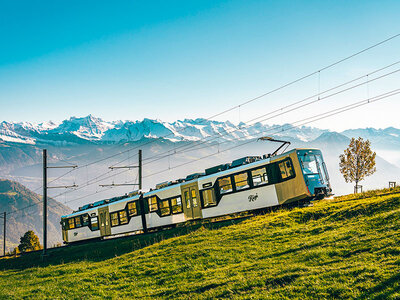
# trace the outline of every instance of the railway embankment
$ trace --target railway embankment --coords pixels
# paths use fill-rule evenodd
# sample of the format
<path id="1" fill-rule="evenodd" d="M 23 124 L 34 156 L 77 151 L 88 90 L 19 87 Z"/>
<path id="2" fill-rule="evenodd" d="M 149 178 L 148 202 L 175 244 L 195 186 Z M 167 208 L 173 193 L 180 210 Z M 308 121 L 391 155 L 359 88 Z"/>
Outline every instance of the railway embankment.
<path id="1" fill-rule="evenodd" d="M 302 208 L 282 208 L 266 214 L 237 220 L 229 220 L 213 224 L 199 223 L 186 227 L 176 228 L 152 234 L 65 247 L 54 250 L 43 260 L 38 252 L 13 258 L 0 258 L 0 299 L 26 299 L 127 298 L 272 298 L 280 299 L 313 298 L 395 299 L 400 297 L 400 189 L 374 191 L 313 202 L 315 206 Z"/>

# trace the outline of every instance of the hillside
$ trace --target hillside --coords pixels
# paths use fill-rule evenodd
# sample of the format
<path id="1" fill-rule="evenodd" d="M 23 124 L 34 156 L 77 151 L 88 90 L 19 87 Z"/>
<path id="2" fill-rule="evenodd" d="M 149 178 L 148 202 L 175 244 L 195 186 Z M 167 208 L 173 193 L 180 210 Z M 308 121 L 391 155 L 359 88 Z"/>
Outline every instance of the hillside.
<path id="1" fill-rule="evenodd" d="M 0 179 L 0 212 L 14 212 L 7 215 L 7 251 L 12 250 L 15 246 L 19 244 L 20 237 L 28 230 L 33 230 L 39 237 L 42 241 L 42 232 L 43 227 L 42 214 L 41 196 L 31 191 L 22 185 L 16 182 L 8 180 Z M 61 216 L 71 211 L 68 207 L 50 198 L 48 202 L 48 246 L 51 246 L 62 241 L 61 236 L 61 231 L 60 220 Z M 3 227 L 1 227 L 1 245 L 3 245 Z"/>
<path id="2" fill-rule="evenodd" d="M 64 299 L 89 298 L 94 299 L 123 298 L 250 298 L 287 299 L 324 298 L 394 299 L 400 297 L 400 256 L 400 188 L 396 194 L 384 194 L 390 191 L 376 191 L 355 196 L 351 195 L 333 200 L 322 200 L 307 208 L 283 209 L 248 219 L 212 225 L 196 225 L 189 228 L 179 228 L 156 234 L 68 247 L 54 250 L 46 263 L 42 263 L 38 252 L 18 258 L 0 260 L 0 293 L 5 298 L 25 298 L 34 299 L 53 298 Z"/>

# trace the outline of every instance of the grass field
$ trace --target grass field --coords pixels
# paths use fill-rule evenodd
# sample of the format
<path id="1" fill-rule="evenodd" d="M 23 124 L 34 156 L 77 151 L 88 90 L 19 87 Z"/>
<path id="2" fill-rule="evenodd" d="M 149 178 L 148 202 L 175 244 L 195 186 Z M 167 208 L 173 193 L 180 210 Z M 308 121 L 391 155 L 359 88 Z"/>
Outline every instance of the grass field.
<path id="1" fill-rule="evenodd" d="M 252 218 L 209 225 L 198 224 L 187 228 L 178 228 L 151 235 L 66 247 L 53 251 L 46 262 L 42 262 L 38 253 L 0 260 L 0 299 L 78 299 L 187 298 L 195 299 L 202 298 L 294 299 L 315 298 L 320 299 L 345 298 L 372 299 L 400 299 L 400 194 L 379 195 L 389 191 L 375 191 L 359 195 L 315 202 L 313 207 L 289 209 L 282 209 Z"/>

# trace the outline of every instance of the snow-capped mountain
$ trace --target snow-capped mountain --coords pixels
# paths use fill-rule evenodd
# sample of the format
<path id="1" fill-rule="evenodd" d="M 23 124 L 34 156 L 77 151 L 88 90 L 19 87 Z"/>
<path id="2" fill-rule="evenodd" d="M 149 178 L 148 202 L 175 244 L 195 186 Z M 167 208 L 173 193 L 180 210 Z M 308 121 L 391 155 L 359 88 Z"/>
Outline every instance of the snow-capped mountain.
<path id="1" fill-rule="evenodd" d="M 326 131 L 311 127 L 291 128 L 290 123 L 283 126 L 267 125 L 260 123 L 249 125 L 242 123 L 236 125 L 228 121 L 224 122 L 202 119 L 188 119 L 180 120 L 170 123 L 159 120 L 145 119 L 141 121 L 116 121 L 108 122 L 93 116 L 89 115 L 81 118 L 73 117 L 58 124 L 50 121 L 38 124 L 26 122 L 18 123 L 0 122 L 0 141 L 6 142 L 32 144 L 45 143 L 55 144 L 60 143 L 74 144 L 87 143 L 117 143 L 129 141 L 138 141 L 144 139 L 153 139 L 164 138 L 173 142 L 182 141 L 196 141 L 206 139 L 222 141 L 231 141 L 256 138 L 262 135 L 268 135 L 283 136 L 296 139 L 305 142 L 315 139 Z"/>
<path id="2" fill-rule="evenodd" d="M 66 134 L 70 135 L 74 135 L 80 138 L 88 140 L 100 140 L 106 131 L 111 129 L 115 127 L 114 124 L 106 122 L 99 118 L 97 118 L 91 115 L 86 116 L 88 117 L 75 118 L 77 117 L 72 117 L 68 120 L 64 120 L 61 124 L 49 130 L 41 131 L 46 133 L 60 135 Z"/>
<path id="3" fill-rule="evenodd" d="M 373 144 L 381 148 L 392 149 L 396 150 L 400 149 L 400 130 L 392 127 L 387 127 L 389 128 L 384 129 L 364 128 L 366 129 L 348 129 L 342 133 L 348 137 L 361 136 L 370 140 L 372 144 Z"/>
<path id="4" fill-rule="evenodd" d="M 185 119 L 172 122 L 164 122 L 160 120 L 144 119 L 140 121 L 120 120 L 110 122 L 90 115 L 85 117 L 72 117 L 59 123 L 45 122 L 38 124 L 26 122 L 19 123 L 7 122 L 0 122 L 0 169 L 3 177 L 19 181 L 34 189 L 41 185 L 42 155 L 42 148 L 48 149 L 49 163 L 56 164 L 65 161 L 81 166 L 90 165 L 77 171 L 74 176 L 63 178 L 63 184 L 68 185 L 75 181 L 84 182 L 101 174 L 111 166 L 126 162 L 134 165 L 136 161 L 135 153 L 139 147 L 143 151 L 146 161 L 146 186 L 151 187 L 160 182 L 183 177 L 195 172 L 200 172 L 211 166 L 225 163 L 244 156 L 272 153 L 277 147 L 276 143 L 255 142 L 260 136 L 273 136 L 292 143 L 288 149 L 306 147 L 322 149 L 335 191 L 337 194 L 347 191 L 348 186 L 343 180 L 338 168 L 338 157 L 348 145 L 350 138 L 359 136 L 370 139 L 373 150 L 377 152 L 377 174 L 364 182 L 369 188 L 386 186 L 389 181 L 399 181 L 400 175 L 400 130 L 392 127 L 381 129 L 368 128 L 364 129 L 350 129 L 340 133 L 313 127 L 293 127 L 290 123 L 282 126 L 258 123 L 252 124 L 226 122 L 202 119 Z M 126 182 L 132 179 L 133 174 L 113 174 L 118 182 Z M 90 191 L 93 195 L 93 201 L 97 196 L 97 183 Z M 63 175 L 52 169 L 51 176 Z M 108 191 L 111 198 L 115 191 Z M 108 177 L 102 183 L 110 183 Z M 198 160 L 199 157 L 208 158 L 205 160 Z M 94 166 L 92 161 L 98 161 Z M 203 141 L 210 142 L 203 145 Z M 175 169 L 177 165 L 183 167 Z M 171 173 L 165 171 L 172 169 Z"/>
<path id="5" fill-rule="evenodd" d="M 140 121 L 120 120 L 108 122 L 91 115 L 84 117 L 72 117 L 59 123 L 55 123 L 50 121 L 37 124 L 26 122 L 17 123 L 4 121 L 0 123 L 0 142 L 7 143 L 36 145 L 37 144 L 66 145 L 95 144 L 114 144 L 139 141 L 147 139 L 154 139 L 167 140 L 171 142 L 177 142 L 184 141 L 188 142 L 205 141 L 222 143 L 226 141 L 233 142 L 240 140 L 248 140 L 271 135 L 299 143 L 314 143 L 318 144 L 347 143 L 349 138 L 361 136 L 370 140 L 375 147 L 388 150 L 395 150 L 400 149 L 400 130 L 393 127 L 382 129 L 367 128 L 363 129 L 350 129 L 339 133 L 307 126 L 295 127 L 289 124 L 281 125 L 268 125 L 260 123 L 250 124 L 241 123 L 236 125 L 228 121 L 224 122 L 199 118 L 194 120 L 190 119 L 178 120 L 170 123 L 146 118 Z"/>

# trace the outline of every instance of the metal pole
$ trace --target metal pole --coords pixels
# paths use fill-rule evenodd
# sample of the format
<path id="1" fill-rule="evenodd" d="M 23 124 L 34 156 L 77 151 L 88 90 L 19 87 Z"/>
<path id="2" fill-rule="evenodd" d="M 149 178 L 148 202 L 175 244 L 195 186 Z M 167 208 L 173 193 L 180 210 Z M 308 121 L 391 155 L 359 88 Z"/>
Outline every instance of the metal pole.
<path id="1" fill-rule="evenodd" d="M 43 256 L 47 255 L 46 254 L 47 248 L 47 150 L 43 148 Z"/>
<path id="2" fill-rule="evenodd" d="M 139 152 L 139 156 L 138 154 L 139 160 L 139 171 L 138 169 L 139 173 L 138 175 L 139 179 L 139 190 L 143 189 L 142 188 L 142 151 L 140 148 Z"/>
<path id="3" fill-rule="evenodd" d="M 4 242 L 3 248 L 4 246 L 4 257 L 6 254 L 6 212 L 4 212 L 4 235 L 3 237 L 4 239 L 3 244 Z"/>

